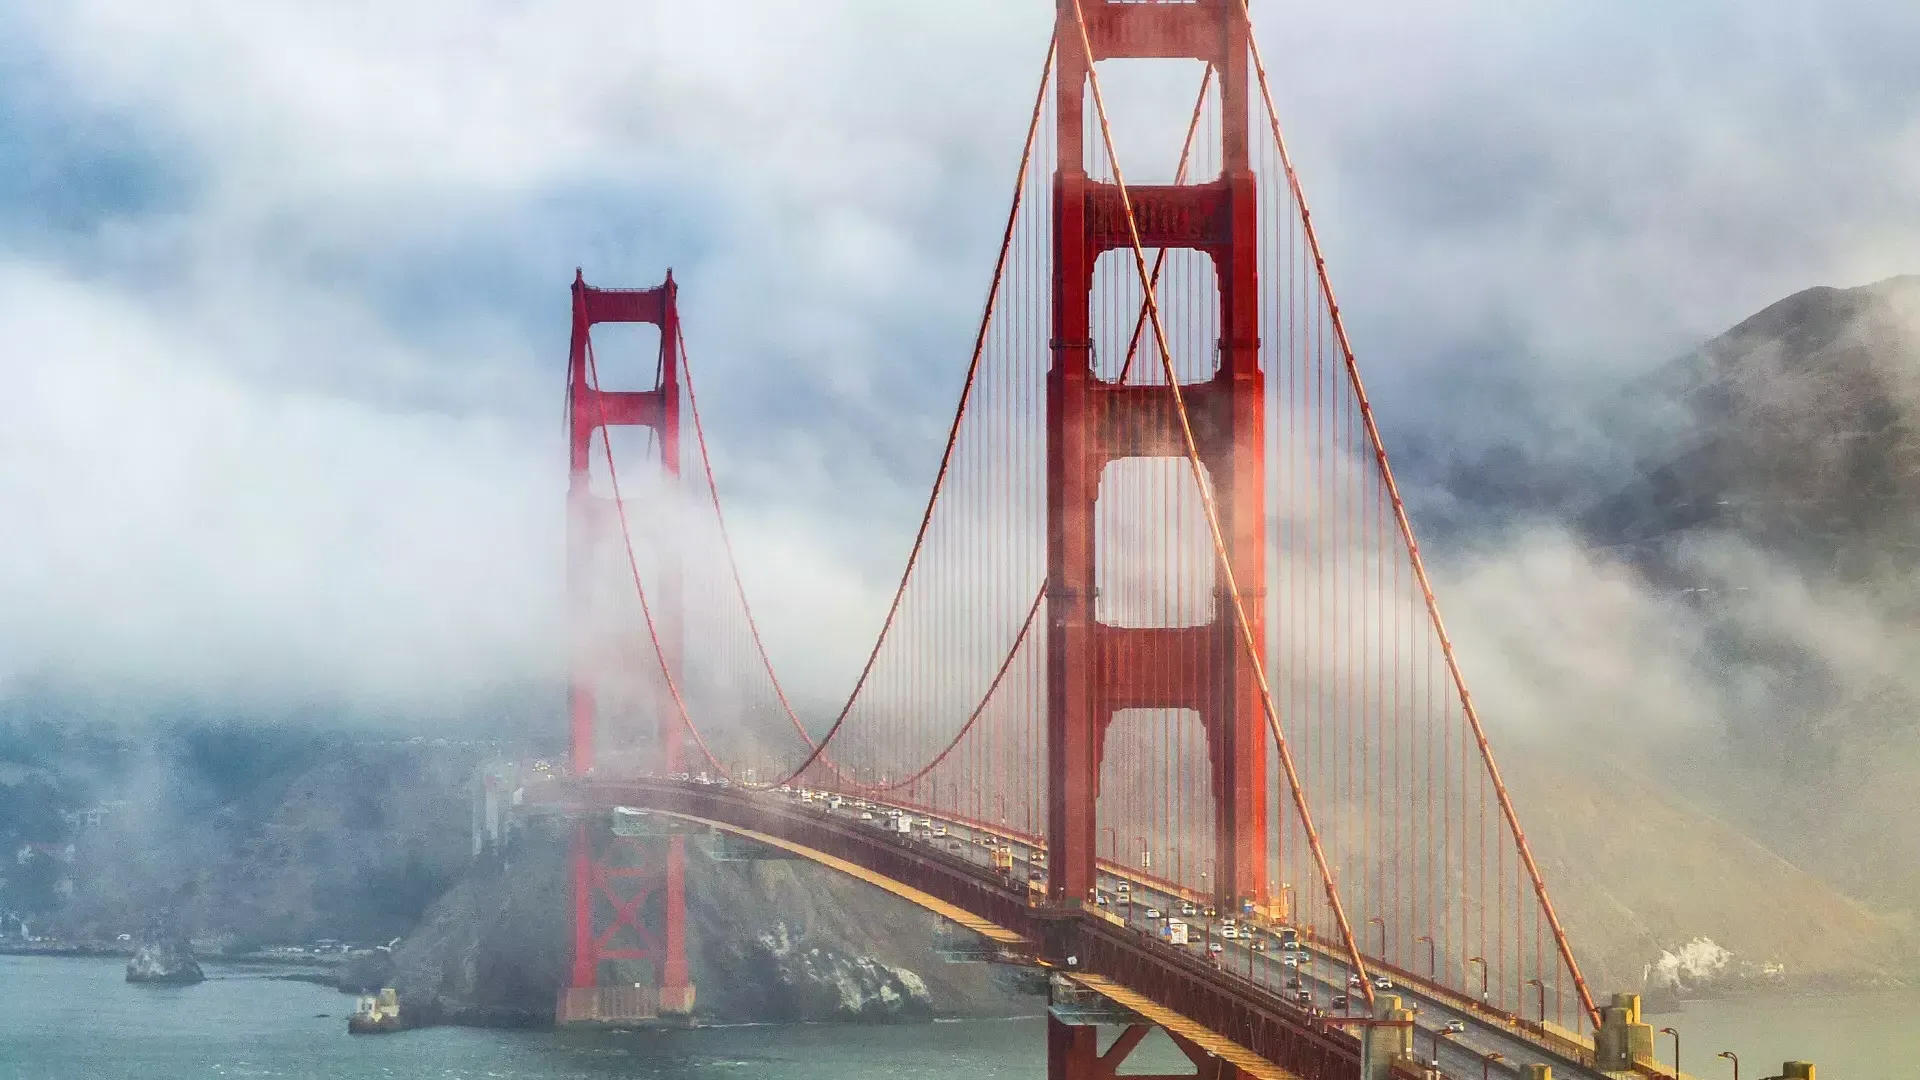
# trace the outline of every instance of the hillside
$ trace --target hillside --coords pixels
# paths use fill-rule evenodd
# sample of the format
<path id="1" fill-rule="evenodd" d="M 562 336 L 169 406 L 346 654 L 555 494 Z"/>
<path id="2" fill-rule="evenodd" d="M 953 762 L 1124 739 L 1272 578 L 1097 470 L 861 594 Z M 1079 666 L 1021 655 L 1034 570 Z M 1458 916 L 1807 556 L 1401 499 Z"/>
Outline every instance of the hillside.
<path id="1" fill-rule="evenodd" d="M 1587 528 L 1600 543 L 1660 546 L 1694 529 L 1728 531 L 1806 571 L 1862 582 L 1909 572 L 1920 554 L 1920 424 L 1920 276 L 1908 276 L 1853 289 L 1813 288 L 1783 299 L 1634 386 L 1608 410 L 1606 420 L 1617 437 L 1630 442 L 1641 473 L 1585 515 Z"/>
<path id="2" fill-rule="evenodd" d="M 1555 498 L 1524 508 L 1536 525 L 1483 540 L 1443 592 L 1474 682 L 1503 731 L 1495 739 L 1570 929 L 1600 981 L 1631 982 L 1652 959 L 1706 937 L 1747 963 L 1795 983 L 1912 981 L 1916 966 L 1911 934 L 1920 904 L 1920 631 L 1920 517 L 1920 276 L 1851 289 L 1813 288 L 1774 304 L 1594 410 L 1615 443 L 1594 458 L 1628 464 L 1552 491 Z M 1557 478 L 1577 471 L 1547 459 L 1541 474 Z M 1516 468 L 1506 454 L 1491 467 L 1504 476 Z"/>

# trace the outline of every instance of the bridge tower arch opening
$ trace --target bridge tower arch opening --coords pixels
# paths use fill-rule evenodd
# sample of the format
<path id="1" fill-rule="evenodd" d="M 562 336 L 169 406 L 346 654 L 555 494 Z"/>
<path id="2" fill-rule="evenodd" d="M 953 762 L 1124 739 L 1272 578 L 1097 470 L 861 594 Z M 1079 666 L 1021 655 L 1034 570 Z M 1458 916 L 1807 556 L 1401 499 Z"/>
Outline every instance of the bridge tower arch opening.
<path id="1" fill-rule="evenodd" d="M 624 527 L 650 532 L 651 622 L 664 663 L 678 671 L 683 641 L 682 599 L 673 514 L 681 461 L 681 365 L 676 285 L 670 271 L 661 286 L 635 290 L 594 288 L 577 272 L 573 283 L 568 385 L 569 479 L 567 509 L 570 771 L 581 778 L 682 771 L 683 728 L 664 677 L 638 678 L 655 650 L 645 631 L 635 637 L 633 612 L 607 612 L 609 598 L 634 595 L 621 581 L 635 571 L 622 540 Z M 559 1023 L 623 1022 L 690 1014 L 695 996 L 686 960 L 685 838 L 677 831 L 615 816 L 586 816 L 572 825 L 573 956 L 568 983 L 560 992 L 555 1015 Z M 649 389 L 605 390 L 593 348 L 593 326 L 656 328 L 659 342 Z M 656 474 L 639 478 L 640 505 L 620 506 L 594 479 L 604 469 L 611 473 L 639 432 L 650 451 L 641 461 Z"/>

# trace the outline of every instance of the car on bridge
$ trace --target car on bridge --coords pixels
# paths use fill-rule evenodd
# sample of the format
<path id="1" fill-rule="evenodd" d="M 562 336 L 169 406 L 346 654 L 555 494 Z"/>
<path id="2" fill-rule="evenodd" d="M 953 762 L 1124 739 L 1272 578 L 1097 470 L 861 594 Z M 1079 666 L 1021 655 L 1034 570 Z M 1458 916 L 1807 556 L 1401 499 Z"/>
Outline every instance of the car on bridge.
<path id="1" fill-rule="evenodd" d="M 1149 907 L 1145 913 L 1145 918 L 1150 921 L 1158 921 L 1163 917 L 1162 912 L 1156 907 Z"/>
<path id="2" fill-rule="evenodd" d="M 1464 1021 L 1457 1019 L 1447 1020 L 1442 1030 L 1447 1035 L 1462 1034 L 1467 1030 Z"/>

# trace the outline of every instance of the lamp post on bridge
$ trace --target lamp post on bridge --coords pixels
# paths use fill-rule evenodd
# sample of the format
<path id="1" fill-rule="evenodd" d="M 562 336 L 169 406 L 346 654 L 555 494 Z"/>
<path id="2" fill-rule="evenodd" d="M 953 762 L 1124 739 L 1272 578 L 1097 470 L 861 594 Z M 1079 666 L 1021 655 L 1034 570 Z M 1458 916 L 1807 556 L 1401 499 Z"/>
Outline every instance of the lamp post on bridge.
<path id="1" fill-rule="evenodd" d="M 1492 1052 L 1483 1056 L 1483 1080 L 1489 1080 L 1490 1068 L 1494 1062 L 1504 1060 L 1504 1055 L 1497 1052 Z"/>
<path id="2" fill-rule="evenodd" d="M 1423 942 L 1429 945 L 1429 981 L 1437 983 L 1437 947 L 1433 938 L 1428 935 L 1422 935 L 1416 939 L 1417 943 Z"/>
<path id="3" fill-rule="evenodd" d="M 1544 1024 L 1545 1003 L 1545 987 L 1543 982 L 1537 978 L 1527 980 L 1527 984 L 1538 989 L 1539 1021 Z"/>
<path id="4" fill-rule="evenodd" d="M 1730 1051 L 1722 1051 L 1717 1056 L 1721 1058 L 1725 1058 L 1730 1060 L 1732 1064 L 1733 1074 L 1733 1080 L 1739 1080 L 1739 1060 L 1738 1055 Z"/>
<path id="5" fill-rule="evenodd" d="M 1141 859 L 1141 867 L 1143 871 L 1150 871 L 1152 867 L 1151 853 L 1146 836 L 1137 835 L 1133 838 L 1139 842 L 1142 854 Z"/>
<path id="6" fill-rule="evenodd" d="M 1681 1076 L 1680 1057 L 1680 1036 L 1676 1029 L 1669 1027 L 1662 1027 L 1660 1033 L 1672 1035 L 1674 1046 L 1674 1070 L 1676 1077 Z"/>
<path id="7" fill-rule="evenodd" d="M 1387 926 L 1384 917 L 1376 916 L 1367 920 L 1369 924 L 1377 924 L 1380 928 L 1380 942 L 1381 946 L 1379 957 L 1383 962 L 1387 959 Z"/>
<path id="8" fill-rule="evenodd" d="M 1110 842 L 1108 848 L 1115 860 L 1119 861 L 1120 852 L 1117 849 L 1117 834 L 1116 827 L 1112 825 L 1107 825 L 1100 828 L 1100 832 L 1106 834 L 1110 837 Z"/>

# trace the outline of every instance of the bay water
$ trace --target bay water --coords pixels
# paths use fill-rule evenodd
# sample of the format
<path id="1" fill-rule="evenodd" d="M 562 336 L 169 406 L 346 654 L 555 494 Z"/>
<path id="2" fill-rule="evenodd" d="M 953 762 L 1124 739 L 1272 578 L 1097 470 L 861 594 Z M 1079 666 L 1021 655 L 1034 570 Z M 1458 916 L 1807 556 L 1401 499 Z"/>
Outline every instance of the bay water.
<path id="1" fill-rule="evenodd" d="M 585 1080 L 618 1076 L 685 1080 L 957 1080 L 961 1078 L 1041 1080 L 1046 1074 L 1044 1022 L 1038 1018 L 904 1025 L 759 1025 L 656 1032 L 602 1033 L 436 1028 L 384 1036 L 348 1037 L 344 1023 L 355 999 L 322 986 L 278 978 L 276 970 L 209 965 L 207 982 L 193 987 L 130 986 L 118 960 L 0 956 L 0 1080 L 171 1080 L 175 1078 L 245 1078 L 249 1080 L 494 1080 Z M 1920 1080 L 1920 994 L 1889 994 L 1693 1004 L 1648 1020 L 1682 1032 L 1682 1068 L 1697 1078 L 1730 1078 L 1731 1064 L 1715 1055 L 1729 1048 L 1740 1055 L 1745 1078 L 1769 1076 L 1789 1057 L 1814 1060 L 1822 1080 Z M 1170 1043 L 1148 1043 L 1127 1063 L 1129 1071 L 1187 1072 Z M 1659 1037 L 1660 1059 L 1671 1060 L 1671 1038 Z"/>

